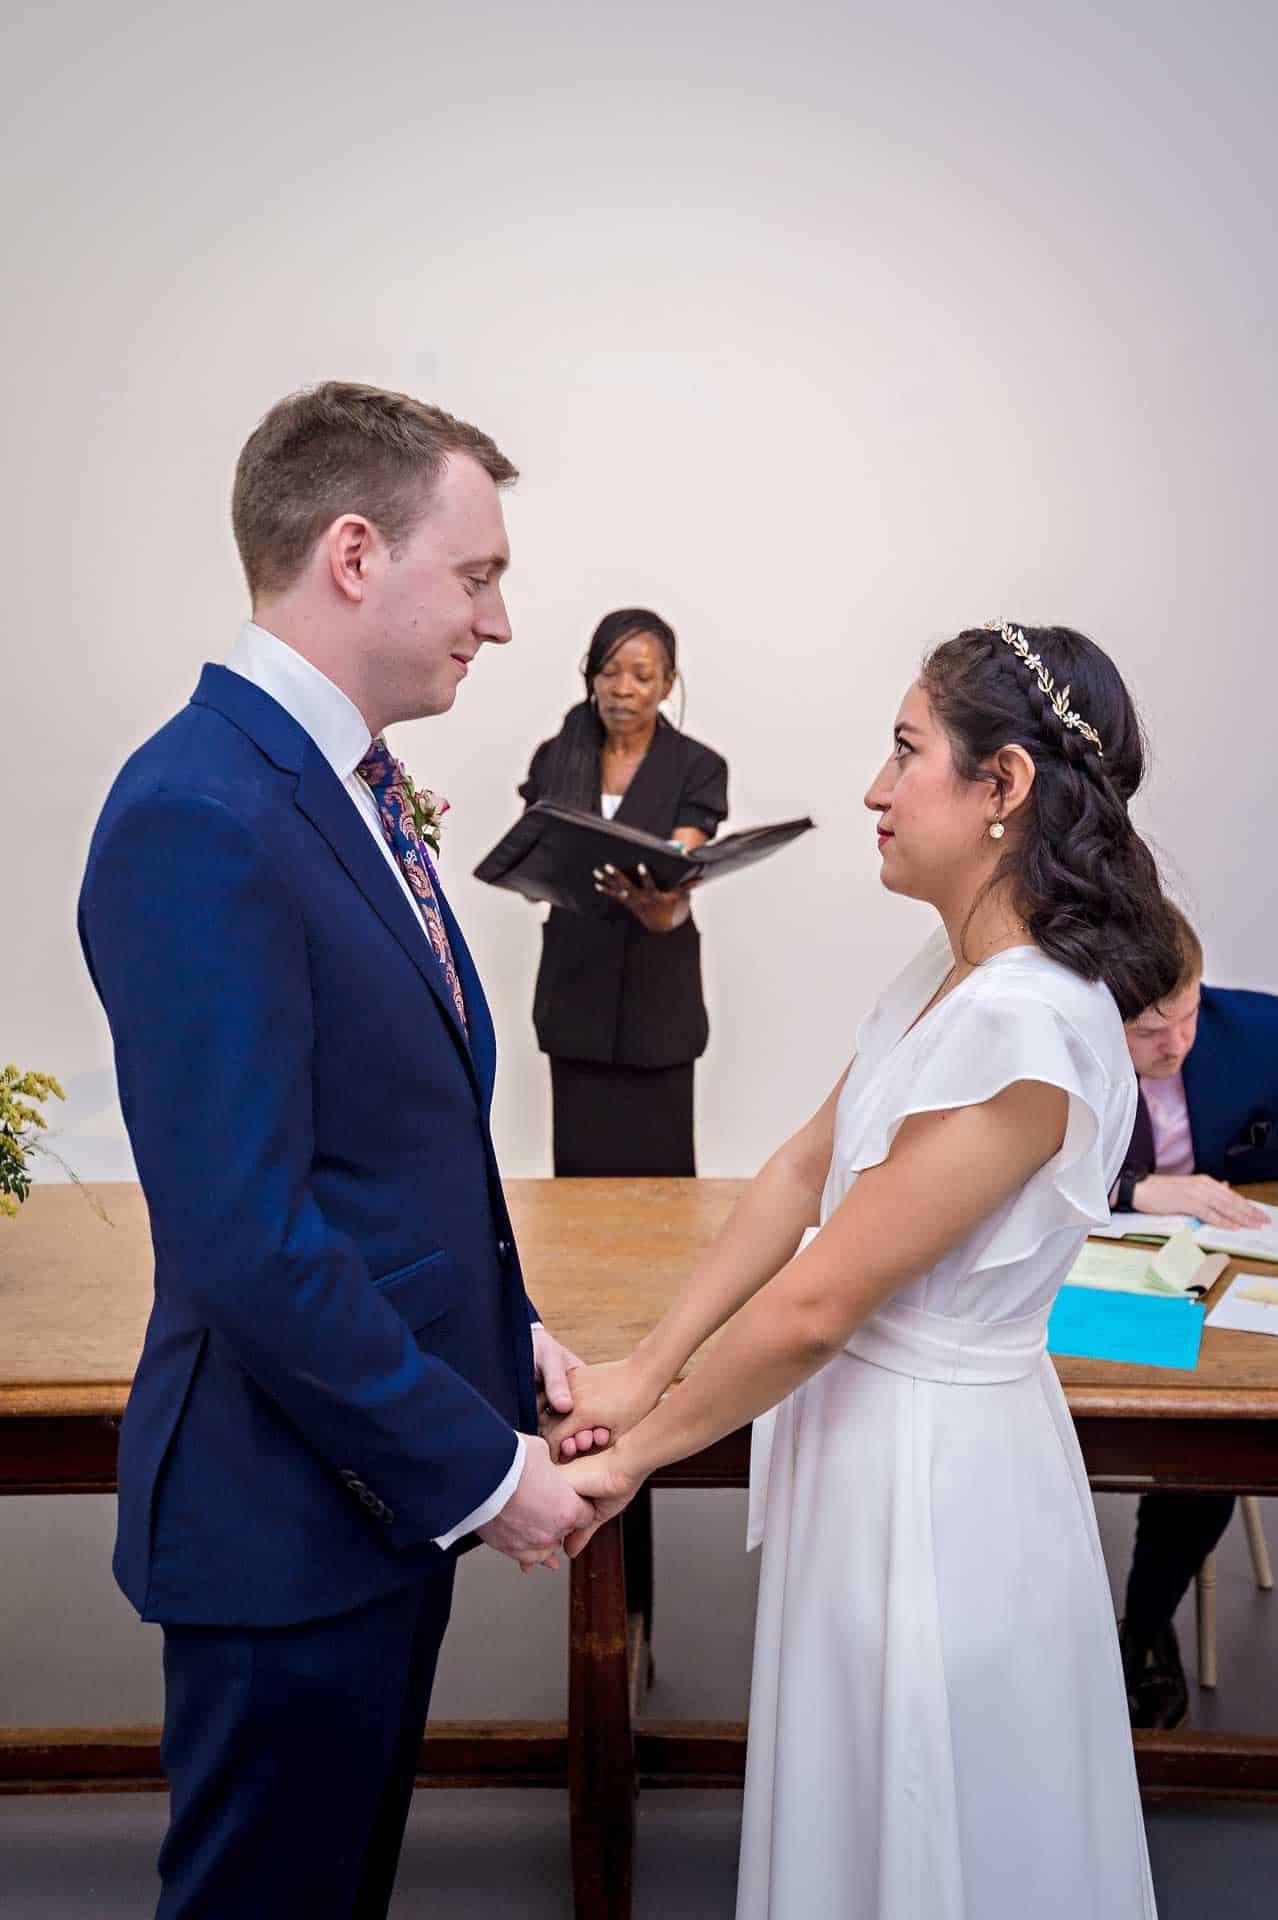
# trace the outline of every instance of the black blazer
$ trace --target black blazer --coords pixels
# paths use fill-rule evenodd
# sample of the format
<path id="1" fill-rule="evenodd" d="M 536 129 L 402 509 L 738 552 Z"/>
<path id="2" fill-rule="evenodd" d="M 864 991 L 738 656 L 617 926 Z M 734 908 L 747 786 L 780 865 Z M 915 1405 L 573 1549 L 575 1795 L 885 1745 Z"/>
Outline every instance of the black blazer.
<path id="1" fill-rule="evenodd" d="M 1278 996 L 1247 990 L 1226 990 L 1203 986 L 1197 1037 L 1182 1069 L 1196 1170 L 1235 1184 L 1278 1180 Z M 1154 1140 L 1148 1109 L 1141 1095 L 1132 1138 L 1122 1172 L 1141 1180 L 1155 1170 Z"/>
<path id="2" fill-rule="evenodd" d="M 543 949 L 534 999 L 534 1023 L 541 1051 L 564 1059 L 643 1068 L 662 1068 L 688 1063 L 705 1052 L 709 1026 L 702 993 L 699 932 L 691 918 L 670 934 L 650 933 L 625 908 L 609 903 L 599 919 L 552 908 L 543 930 Z M 712 838 L 727 812 L 727 765 L 721 756 L 659 718 L 651 747 L 635 773 L 615 817 L 617 821 L 669 839 L 677 826 L 696 827 Z M 552 741 L 538 746 L 520 793 L 527 803 L 552 796 L 545 789 Z M 598 783 L 592 805 L 601 811 Z"/>

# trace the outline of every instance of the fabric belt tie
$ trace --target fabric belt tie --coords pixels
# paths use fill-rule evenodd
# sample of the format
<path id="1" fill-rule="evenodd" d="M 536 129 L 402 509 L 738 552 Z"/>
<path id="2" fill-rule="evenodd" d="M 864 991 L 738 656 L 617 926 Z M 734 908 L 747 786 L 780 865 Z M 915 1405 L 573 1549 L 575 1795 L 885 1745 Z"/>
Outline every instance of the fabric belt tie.
<path id="1" fill-rule="evenodd" d="M 956 1387 L 1001 1385 L 1025 1378 L 1035 1371 L 1045 1351 L 1050 1307 L 1008 1321 L 982 1322 L 937 1315 L 897 1302 L 889 1302 L 860 1327 L 847 1342 L 846 1353 L 867 1363 L 910 1378 Z M 752 1550 L 762 1539 L 774 1449 L 782 1416 L 788 1425 L 792 1415 L 792 1396 L 753 1422 L 750 1465 L 747 1551 Z"/>

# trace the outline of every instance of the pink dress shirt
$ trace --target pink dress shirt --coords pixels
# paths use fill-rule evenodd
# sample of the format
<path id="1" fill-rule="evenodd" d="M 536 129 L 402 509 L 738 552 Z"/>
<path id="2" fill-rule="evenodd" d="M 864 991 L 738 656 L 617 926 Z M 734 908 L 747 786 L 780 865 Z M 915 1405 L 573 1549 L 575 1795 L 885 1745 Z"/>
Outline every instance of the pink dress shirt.
<path id="1" fill-rule="evenodd" d="M 1186 1175 L 1194 1173 L 1194 1155 L 1189 1116 L 1182 1074 L 1178 1072 L 1174 1077 L 1161 1079 L 1141 1078 L 1139 1085 L 1150 1116 L 1155 1152 L 1155 1171 L 1161 1175 Z"/>

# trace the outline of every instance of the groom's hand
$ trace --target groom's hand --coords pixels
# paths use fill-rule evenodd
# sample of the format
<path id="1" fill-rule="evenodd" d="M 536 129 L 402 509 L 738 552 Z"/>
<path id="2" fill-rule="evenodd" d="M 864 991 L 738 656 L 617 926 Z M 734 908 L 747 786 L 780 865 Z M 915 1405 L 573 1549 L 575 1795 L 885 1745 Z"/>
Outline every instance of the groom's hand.
<path id="1" fill-rule="evenodd" d="M 532 1328 L 532 1341 L 536 1374 L 540 1389 L 539 1414 L 543 1436 L 564 1416 L 572 1413 L 575 1399 L 575 1387 L 571 1377 L 574 1370 L 583 1367 L 579 1357 L 551 1335 L 540 1323 Z M 611 1436 L 607 1428 L 600 1427 L 593 1434 L 594 1445 L 606 1447 Z"/>
<path id="2" fill-rule="evenodd" d="M 575 1492 L 565 1471 L 553 1465 L 544 1439 L 525 1436 L 525 1465 L 514 1494 L 497 1516 L 479 1529 L 479 1537 L 495 1550 L 519 1562 L 524 1572 L 541 1563 L 557 1569 L 557 1553 L 566 1535 L 590 1526 L 594 1516 L 592 1506 Z"/>
<path id="3" fill-rule="evenodd" d="M 573 1405 L 573 1395 L 568 1376 L 571 1371 L 582 1364 L 578 1356 L 553 1337 L 542 1324 L 536 1324 L 531 1331 L 531 1336 L 536 1376 L 545 1405 L 558 1414 L 570 1412 Z"/>

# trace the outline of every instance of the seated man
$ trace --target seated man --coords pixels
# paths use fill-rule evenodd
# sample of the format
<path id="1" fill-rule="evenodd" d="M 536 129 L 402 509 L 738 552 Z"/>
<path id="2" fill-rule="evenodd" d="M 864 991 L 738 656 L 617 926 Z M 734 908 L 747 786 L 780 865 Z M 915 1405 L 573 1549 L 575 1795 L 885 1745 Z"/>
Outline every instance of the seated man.
<path id="1" fill-rule="evenodd" d="M 1137 1017 L 1127 1028 L 1128 1047 L 1139 1079 L 1140 1097 L 1132 1141 L 1110 1201 L 1117 1210 L 1191 1214 L 1216 1226 L 1261 1225 L 1266 1217 L 1228 1184 L 1278 1180 L 1278 995 L 1203 986 L 1202 946 L 1187 920 L 1176 913 L 1184 962 L 1182 977 L 1171 997 Z M 1189 1699 L 1172 1618 L 1196 1572 L 1221 1537 L 1235 1504 L 1232 1496 L 1158 1491 L 1142 1497 L 1120 1636 L 1132 1724 L 1140 1728 L 1173 1728 L 1185 1718 Z"/>

